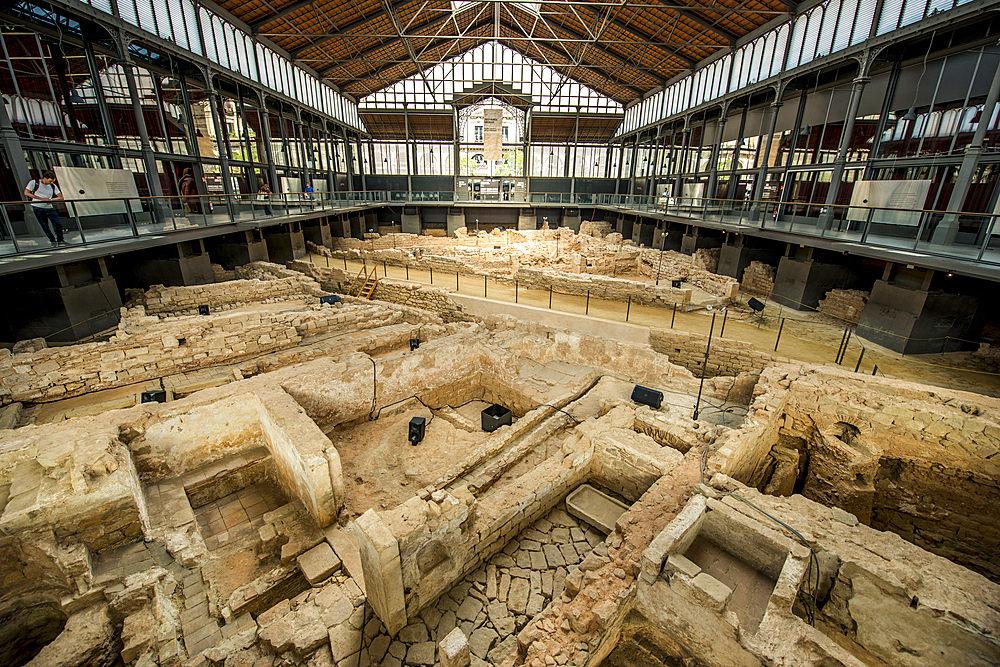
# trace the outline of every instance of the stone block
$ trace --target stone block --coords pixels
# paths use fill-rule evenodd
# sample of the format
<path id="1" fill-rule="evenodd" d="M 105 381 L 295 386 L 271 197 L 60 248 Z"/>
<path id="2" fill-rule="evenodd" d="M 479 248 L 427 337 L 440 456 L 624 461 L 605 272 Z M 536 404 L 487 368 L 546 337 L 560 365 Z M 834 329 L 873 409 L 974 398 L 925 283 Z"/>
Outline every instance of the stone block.
<path id="1" fill-rule="evenodd" d="M 321 543 L 297 557 L 298 566 L 310 584 L 315 585 L 325 580 L 341 567 L 341 562 L 327 542 Z"/>
<path id="2" fill-rule="evenodd" d="M 439 644 L 439 656 L 441 667 L 467 667 L 470 663 L 471 649 L 468 641 L 466 637 L 459 628 L 454 628 Z"/>

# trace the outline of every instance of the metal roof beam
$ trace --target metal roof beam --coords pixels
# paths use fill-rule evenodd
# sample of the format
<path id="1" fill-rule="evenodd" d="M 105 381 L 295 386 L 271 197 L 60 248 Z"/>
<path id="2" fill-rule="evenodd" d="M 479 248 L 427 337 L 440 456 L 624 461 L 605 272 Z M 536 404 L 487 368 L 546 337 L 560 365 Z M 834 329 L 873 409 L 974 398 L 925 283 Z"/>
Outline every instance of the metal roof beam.
<path id="1" fill-rule="evenodd" d="M 337 61 L 326 68 L 316 71 L 322 76 L 340 66 L 351 63 L 365 60 L 371 54 L 402 41 L 398 36 L 388 41 L 370 46 L 348 59 Z M 427 39 L 431 40 L 421 51 L 431 48 L 450 39 L 462 39 L 462 36 L 450 35 L 435 36 L 431 35 L 416 35 L 410 34 L 410 39 Z M 466 29 L 470 31 L 474 31 L 492 22 L 492 19 L 480 21 Z M 433 27 L 434 24 L 448 20 L 448 17 L 439 19 L 420 27 Z"/>
<path id="2" fill-rule="evenodd" d="M 276 12 L 248 24 L 252 32 L 256 33 L 260 28 L 269 23 L 282 18 L 296 11 L 312 5 L 315 0 L 301 0 L 300 2 L 296 2 L 281 9 Z"/>
<path id="3" fill-rule="evenodd" d="M 289 51 L 292 58 L 295 59 L 304 52 L 319 46 L 339 37 L 349 37 L 352 31 L 367 24 L 376 19 L 386 16 L 386 11 L 382 9 L 374 13 L 342 27 L 338 28 L 338 33 L 318 40 L 302 47 Z"/>
<path id="4" fill-rule="evenodd" d="M 612 19 L 611 24 L 641 40 L 653 43 L 653 38 L 643 33 L 639 33 L 633 28 L 623 23 L 618 19 Z M 688 67 L 693 69 L 697 62 L 677 51 L 661 47 L 657 47 L 674 57 L 688 65 Z M 600 12 L 597 8 L 586 5 L 581 6 L 589 13 L 600 18 Z M 662 79 L 661 85 L 666 84 L 666 79 Z"/>
<path id="5" fill-rule="evenodd" d="M 714 24 L 708 20 L 697 15 L 687 10 L 673 8 L 672 10 L 684 18 L 701 26 L 726 39 L 731 47 L 735 45 L 739 38 L 738 36 Z"/>

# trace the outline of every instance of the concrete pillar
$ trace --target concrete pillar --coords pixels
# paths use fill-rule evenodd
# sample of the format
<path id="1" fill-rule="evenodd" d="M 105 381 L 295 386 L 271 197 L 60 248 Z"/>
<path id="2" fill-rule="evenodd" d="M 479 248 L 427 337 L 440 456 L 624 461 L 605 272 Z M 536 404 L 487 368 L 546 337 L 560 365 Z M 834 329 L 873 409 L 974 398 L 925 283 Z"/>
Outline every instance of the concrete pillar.
<path id="1" fill-rule="evenodd" d="M 680 253 L 691 255 L 696 251 L 698 243 L 698 237 L 699 229 L 696 227 L 689 227 L 682 237 Z"/>
<path id="2" fill-rule="evenodd" d="M 774 301 L 794 310 L 809 310 L 817 308 L 819 301 L 832 289 L 867 289 L 871 282 L 872 267 L 866 267 L 861 265 L 826 262 L 813 258 L 812 248 L 807 252 L 796 257 L 782 257 L 778 265 L 771 297 Z"/>
<path id="3" fill-rule="evenodd" d="M 115 326 L 119 320 L 119 309 L 122 305 L 117 284 L 114 278 L 108 275 L 103 258 L 43 269 L 31 273 L 5 276 L 0 281 L 0 287 L 5 295 L 5 334 L 13 341 L 44 337 L 49 342 L 74 342 Z"/>
<path id="4" fill-rule="evenodd" d="M 464 214 L 461 209 L 449 209 L 447 215 L 446 220 L 447 234 L 449 237 L 453 237 L 457 229 L 462 228 L 466 226 Z"/>
<path id="5" fill-rule="evenodd" d="M 366 211 L 363 215 L 363 233 L 371 233 L 378 232 L 378 220 L 377 213 L 373 211 Z"/>
<path id="6" fill-rule="evenodd" d="M 743 273 L 752 261 L 760 261 L 772 265 L 779 262 L 781 254 L 780 248 L 768 242 L 736 233 L 731 233 L 727 235 L 726 243 L 721 246 L 719 262 L 717 270 L 718 274 L 732 277 L 738 280 L 742 280 Z"/>
<path id="7" fill-rule="evenodd" d="M 247 230 L 242 232 L 207 238 L 205 243 L 212 260 L 228 270 L 232 270 L 237 266 L 257 261 L 270 261 L 267 246 L 260 230 Z"/>
<path id="8" fill-rule="evenodd" d="M 305 238 L 298 223 L 287 223 L 273 226 L 262 229 L 264 239 L 266 243 L 269 261 L 281 264 L 306 257 Z"/>
<path id="9" fill-rule="evenodd" d="M 401 227 L 402 233 L 418 235 L 421 233 L 421 222 L 420 209 L 415 207 L 404 207 L 401 219 Z"/>
<path id="10" fill-rule="evenodd" d="M 374 510 L 369 509 L 355 521 L 355 529 L 360 553 L 366 593 L 369 602 L 390 635 L 394 635 L 407 625 L 402 568 L 398 543 L 391 531 L 381 520 Z"/>
<path id="11" fill-rule="evenodd" d="M 215 277 L 211 265 L 211 260 L 202 240 L 195 240 L 117 255 L 116 260 L 116 270 L 123 285 L 129 287 L 136 287 L 145 289 L 154 284 L 161 284 L 167 286 L 188 286 L 215 283 Z"/>
<path id="12" fill-rule="evenodd" d="M 329 219 L 315 219 L 301 222 L 302 230 L 306 242 L 310 242 L 317 246 L 332 247 L 331 241 L 332 237 Z"/>
<path id="13" fill-rule="evenodd" d="M 518 230 L 533 230 L 537 229 L 537 221 L 536 217 L 531 209 L 520 209 L 518 216 Z M 525 213 L 526 210 L 532 212 L 528 213 Z"/>
<path id="14" fill-rule="evenodd" d="M 575 215 L 573 212 L 564 209 L 560 225 L 562 227 L 567 227 L 573 230 L 574 232 L 579 233 L 581 225 L 581 215 L 579 209 L 575 209 Z"/>
<path id="15" fill-rule="evenodd" d="M 932 271 L 927 271 L 922 281 L 918 275 L 912 282 L 884 279 L 876 281 L 856 329 L 857 337 L 903 354 L 949 352 L 963 349 L 963 343 L 958 338 L 970 338 L 980 301 L 978 296 L 931 290 Z"/>

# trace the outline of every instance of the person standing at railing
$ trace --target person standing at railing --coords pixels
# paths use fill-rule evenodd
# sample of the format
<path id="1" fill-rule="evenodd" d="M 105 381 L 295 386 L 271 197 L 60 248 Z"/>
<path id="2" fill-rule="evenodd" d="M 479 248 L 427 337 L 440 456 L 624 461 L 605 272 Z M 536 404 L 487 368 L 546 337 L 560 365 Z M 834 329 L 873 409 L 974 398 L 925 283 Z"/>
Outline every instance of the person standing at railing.
<path id="1" fill-rule="evenodd" d="M 184 205 L 186 213 L 200 213 L 200 201 L 198 197 L 197 185 L 191 168 L 185 168 L 179 183 L 179 187 Z"/>
<path id="2" fill-rule="evenodd" d="M 314 199 L 314 189 L 311 183 L 306 183 L 305 190 L 305 194 L 307 199 L 312 200 Z"/>
<path id="3" fill-rule="evenodd" d="M 269 216 L 274 215 L 270 205 L 271 193 L 269 186 L 266 183 L 261 185 L 258 195 L 259 194 L 264 203 L 264 213 Z"/>
<path id="4" fill-rule="evenodd" d="M 55 182 L 56 178 L 54 171 L 44 171 L 41 179 L 29 181 L 25 187 L 24 194 L 28 199 L 32 201 L 31 206 L 42 229 L 53 247 L 60 245 L 66 245 L 64 238 L 64 229 L 57 210 L 51 202 L 64 200 L 63 194 Z M 50 223 L 55 233 L 50 228 Z"/>

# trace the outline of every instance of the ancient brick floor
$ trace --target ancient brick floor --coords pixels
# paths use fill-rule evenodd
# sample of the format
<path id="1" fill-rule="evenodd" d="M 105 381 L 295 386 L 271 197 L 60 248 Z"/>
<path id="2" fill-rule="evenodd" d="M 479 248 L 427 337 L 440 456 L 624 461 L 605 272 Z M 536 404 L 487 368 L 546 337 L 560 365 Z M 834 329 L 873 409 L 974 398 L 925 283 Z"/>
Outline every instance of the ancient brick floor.
<path id="1" fill-rule="evenodd" d="M 486 663 L 500 664 L 508 653 L 516 648 L 516 633 L 551 601 L 554 592 L 561 592 L 566 574 L 604 540 L 604 535 L 569 515 L 561 504 L 513 540 L 500 552 L 420 613 L 420 617 L 400 631 L 394 641 L 379 627 L 379 632 L 368 644 L 369 665 L 385 667 L 415 667 L 435 664 L 435 647 L 454 627 L 460 627 L 469 639 L 473 667 L 485 667 Z"/>
<path id="2" fill-rule="evenodd" d="M 751 632 L 757 629 L 762 619 L 776 582 L 728 552 L 702 537 L 697 537 L 684 555 L 696 564 L 706 573 L 732 589 L 733 593 L 727 608 L 735 612 L 743 627 Z"/>
<path id="3" fill-rule="evenodd" d="M 263 525 L 263 515 L 289 502 L 284 494 L 275 484 L 265 481 L 250 486 L 200 507 L 195 510 L 196 519 L 208 549 L 212 550 L 228 542 L 235 534 L 248 529 L 256 529 Z"/>

